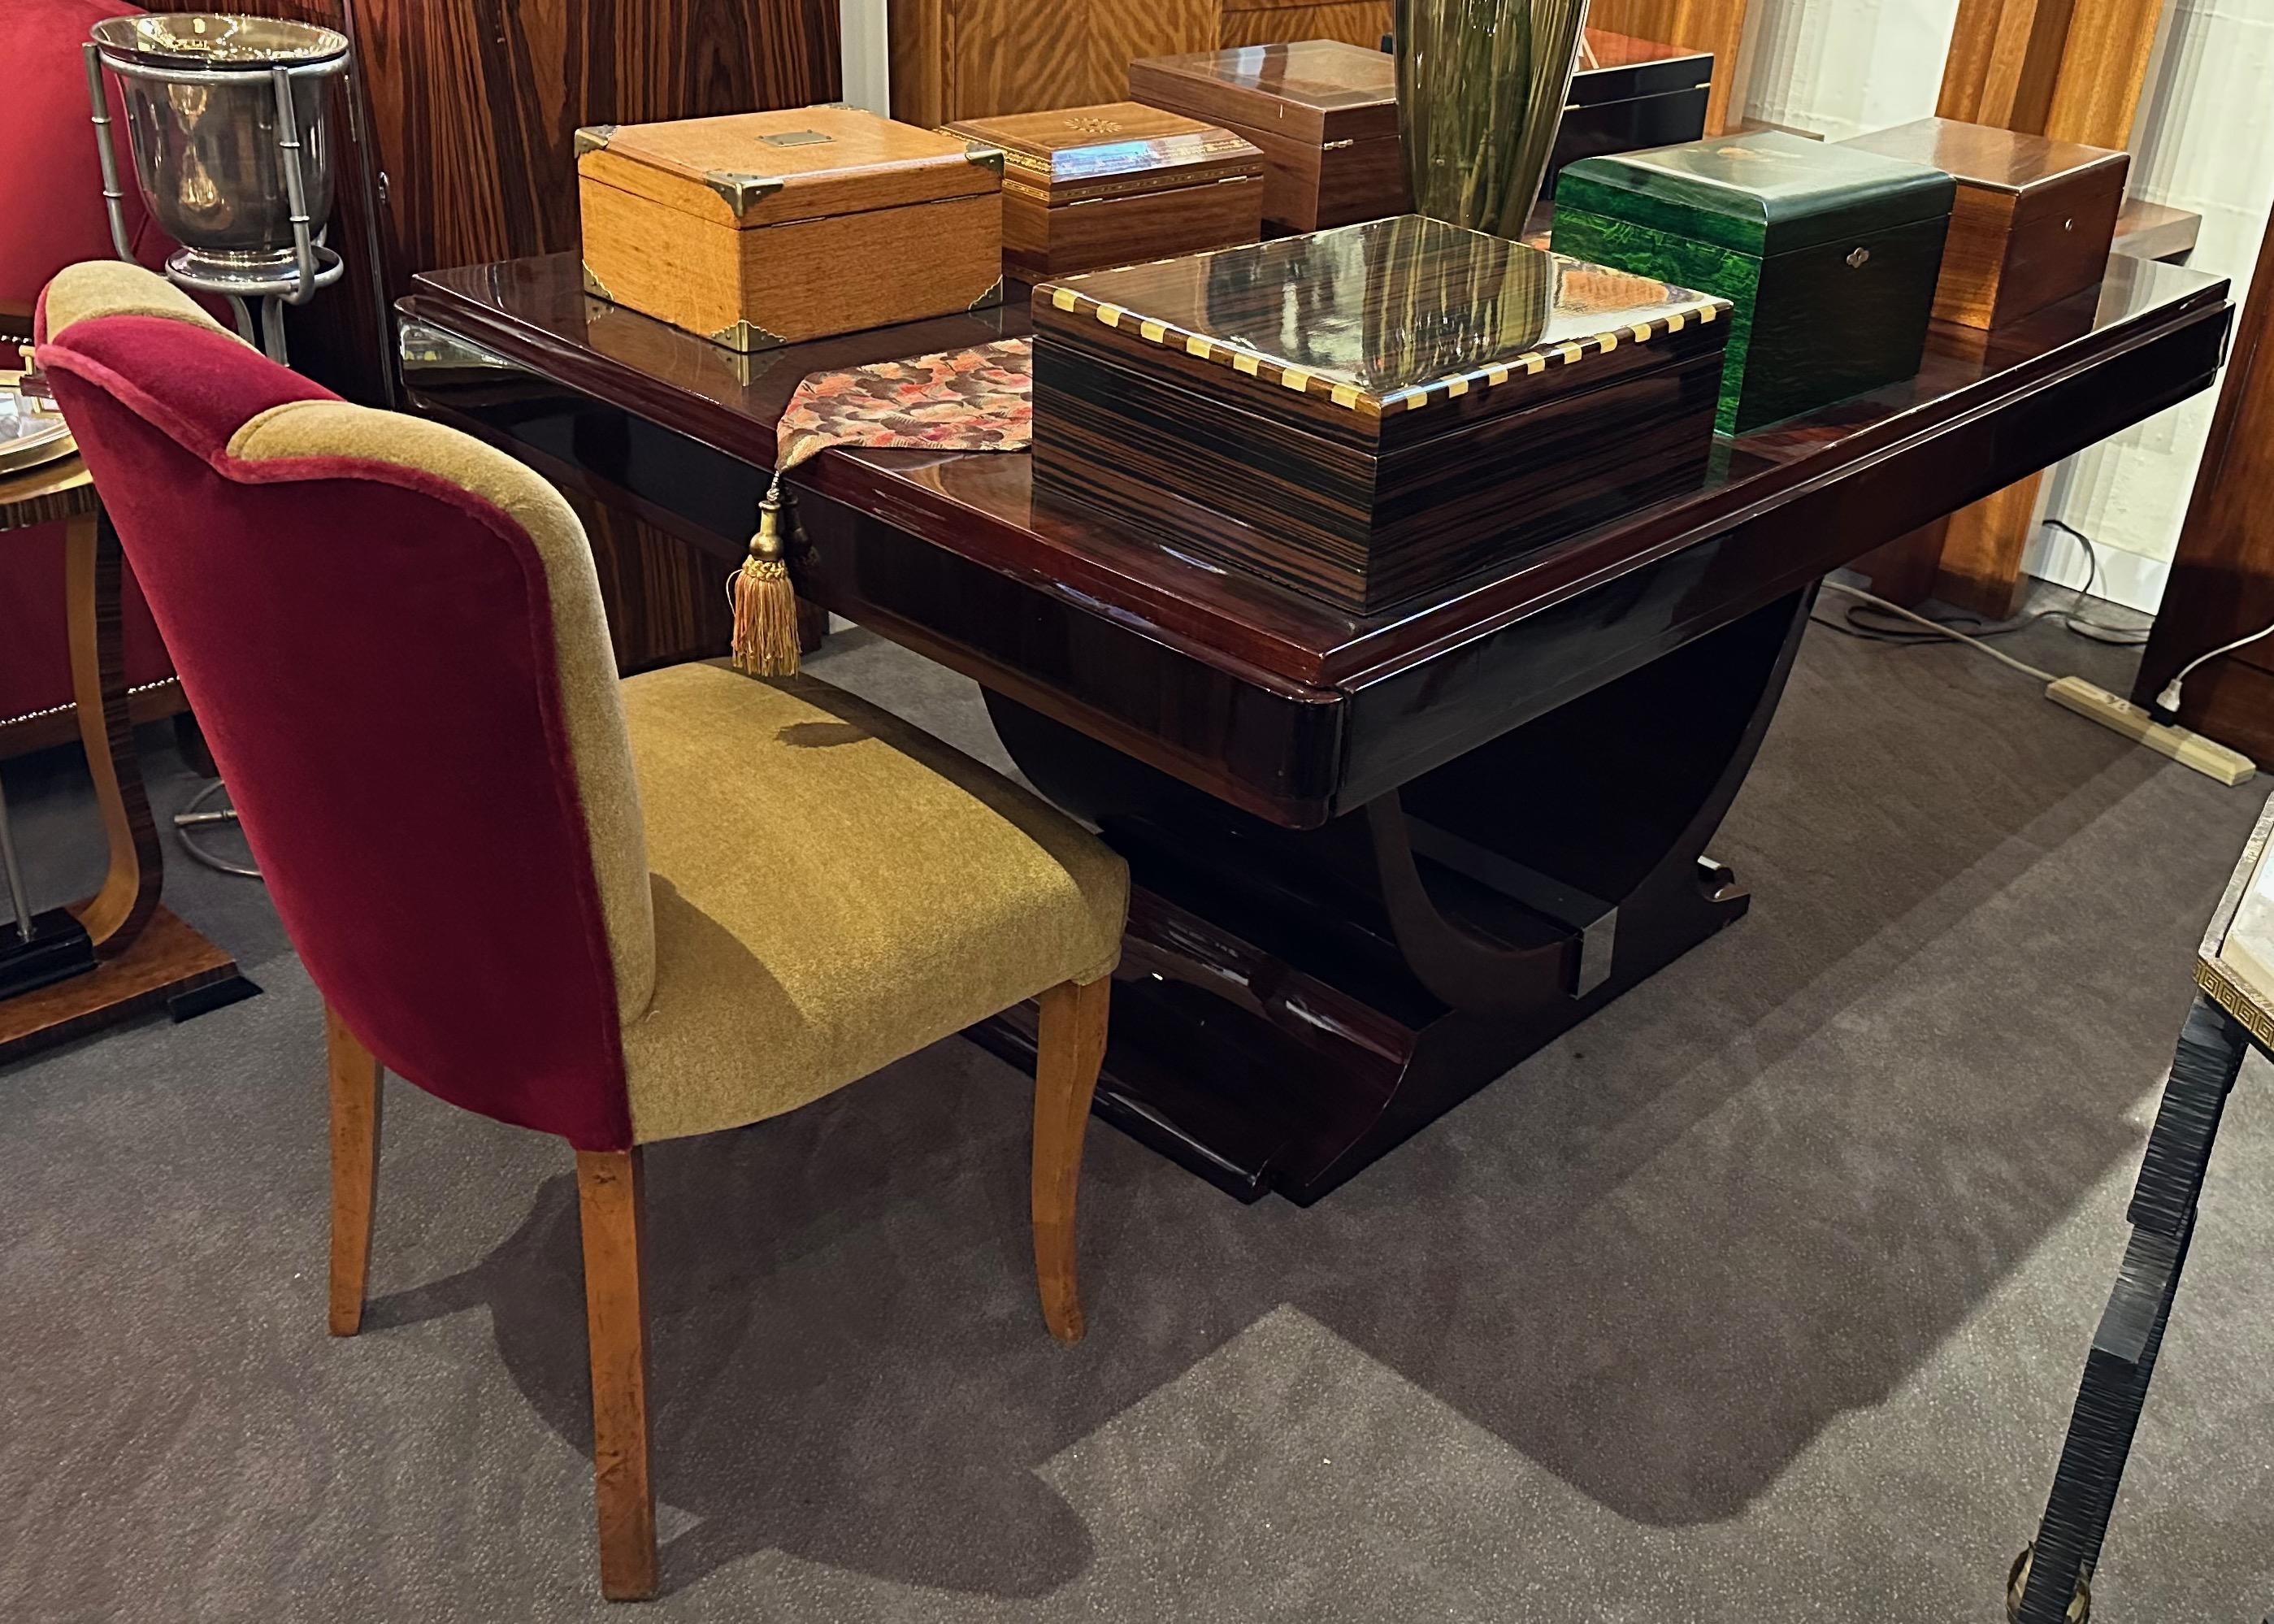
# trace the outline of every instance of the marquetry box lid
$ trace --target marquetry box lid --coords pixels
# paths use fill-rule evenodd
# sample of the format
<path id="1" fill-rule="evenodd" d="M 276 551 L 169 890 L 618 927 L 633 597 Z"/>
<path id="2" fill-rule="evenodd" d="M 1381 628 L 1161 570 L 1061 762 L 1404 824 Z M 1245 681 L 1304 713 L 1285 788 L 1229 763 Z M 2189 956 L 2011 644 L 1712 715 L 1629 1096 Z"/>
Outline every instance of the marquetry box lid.
<path id="1" fill-rule="evenodd" d="M 1005 190 L 1039 193 L 1051 207 L 1261 177 L 1263 155 L 1253 144 L 1230 131 L 1176 113 L 1127 102 L 969 120 L 945 125 L 945 134 L 1001 148 L 1005 155 Z"/>
<path id="2" fill-rule="evenodd" d="M 1583 160 L 1563 169 L 1558 184 L 1555 206 L 1652 225 L 1673 235 L 1759 257 L 1794 252 L 1949 215 L 1955 186 L 1949 176 L 1934 168 L 1841 144 L 1830 144 L 1772 131 Z"/>
<path id="3" fill-rule="evenodd" d="M 704 222 L 739 230 L 998 193 L 1003 167 L 999 150 L 966 139 L 899 123 L 847 105 L 825 105 L 636 125 L 601 125 L 576 132 L 579 183 L 602 185 L 660 204 Z"/>
<path id="4" fill-rule="evenodd" d="M 1977 328 L 1995 327 L 2097 283 L 2102 278 L 2122 206 L 2129 160 L 2127 153 L 1931 117 L 1842 142 L 1846 147 L 1930 166 L 1950 173 L 1958 186 L 1949 237 L 1936 291 L 1934 313 L 1939 318 Z"/>
<path id="5" fill-rule="evenodd" d="M 1166 373 L 1267 417 L 1332 427 L 1381 442 L 1412 441 L 1449 427 L 1585 389 L 1635 365 L 1638 350 L 1721 349 L 1729 302 L 1427 218 L 1406 215 L 1187 258 L 1096 273 L 1038 287 L 1034 297 L 1035 330 L 1103 346 L 1135 369 Z"/>
<path id="6" fill-rule="evenodd" d="M 1726 301 L 1410 214 L 1265 243 L 1068 278 L 1035 289 L 1035 485 L 1043 499 L 1083 503 L 1150 544 L 1175 546 L 1356 613 L 1370 614 L 1695 485 L 1706 469 L 1730 306 Z"/>

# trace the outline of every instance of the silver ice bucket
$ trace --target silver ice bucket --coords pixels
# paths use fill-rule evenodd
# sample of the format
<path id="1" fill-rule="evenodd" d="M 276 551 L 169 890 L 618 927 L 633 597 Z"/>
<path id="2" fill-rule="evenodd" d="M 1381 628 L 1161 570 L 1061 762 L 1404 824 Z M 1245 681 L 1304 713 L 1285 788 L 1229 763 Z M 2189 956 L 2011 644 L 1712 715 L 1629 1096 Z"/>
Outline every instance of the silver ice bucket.
<path id="1" fill-rule="evenodd" d="M 102 149 L 106 195 L 114 199 L 113 224 L 122 257 L 131 257 L 115 203 L 119 193 L 101 68 L 120 79 L 134 176 L 154 220 L 183 246 L 169 261 L 169 273 L 184 283 L 217 292 L 268 294 L 296 303 L 339 275 L 338 257 L 319 245 L 333 202 L 334 162 L 328 114 L 328 83 L 349 65 L 349 41 L 335 31 L 296 21 L 207 13 L 169 13 L 108 19 L 94 26 L 88 54 L 89 82 Z"/>

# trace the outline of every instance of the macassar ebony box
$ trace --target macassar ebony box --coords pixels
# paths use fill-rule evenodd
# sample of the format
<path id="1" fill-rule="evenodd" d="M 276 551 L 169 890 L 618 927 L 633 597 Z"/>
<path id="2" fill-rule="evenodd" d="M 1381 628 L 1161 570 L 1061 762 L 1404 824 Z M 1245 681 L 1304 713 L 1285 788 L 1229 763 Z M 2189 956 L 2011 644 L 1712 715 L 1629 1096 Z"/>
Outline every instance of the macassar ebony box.
<path id="1" fill-rule="evenodd" d="M 1412 215 L 1044 284 L 1034 291 L 1035 478 L 1039 493 L 1096 510 L 1136 534 L 1161 538 L 1357 614 L 1372 613 L 1697 485 L 1706 467 L 1729 307 L 1727 301 Z"/>
<path id="2" fill-rule="evenodd" d="M 2000 129 L 1931 117 L 1850 140 L 1841 145 L 1939 169 L 1954 177 L 1957 191 L 1933 302 L 1936 318 L 1974 328 L 1995 328 L 2100 283 L 2105 271 L 2128 171 L 2128 154 Z"/>
<path id="3" fill-rule="evenodd" d="M 1737 434 L 1916 374 L 1923 356 L 1955 188 L 1950 175 L 1922 164 L 1772 131 L 1579 161 L 1563 170 L 1556 188 L 1552 245 L 1557 251 L 1723 296 L 1735 305 L 1717 427 Z"/>
<path id="4" fill-rule="evenodd" d="M 1003 261 L 1007 274 L 1026 282 L 1254 241 L 1261 238 L 1264 164 L 1260 149 L 1231 131 L 1133 102 L 962 121 L 945 126 L 945 133 L 1003 150 Z"/>
<path id="5" fill-rule="evenodd" d="M 588 291 L 742 351 L 946 314 L 1000 300 L 1002 153 L 998 149 L 839 104 L 655 124 L 579 129 L 576 137 L 584 275 Z"/>
<path id="6" fill-rule="evenodd" d="M 1131 63 L 1127 78 L 1132 100 L 1230 130 L 1259 147 L 1265 160 L 1264 220 L 1281 231 L 1307 231 L 1402 213 L 1412 206 L 1399 128 L 1394 60 L 1387 54 L 1338 41 L 1313 40 L 1146 59 Z"/>

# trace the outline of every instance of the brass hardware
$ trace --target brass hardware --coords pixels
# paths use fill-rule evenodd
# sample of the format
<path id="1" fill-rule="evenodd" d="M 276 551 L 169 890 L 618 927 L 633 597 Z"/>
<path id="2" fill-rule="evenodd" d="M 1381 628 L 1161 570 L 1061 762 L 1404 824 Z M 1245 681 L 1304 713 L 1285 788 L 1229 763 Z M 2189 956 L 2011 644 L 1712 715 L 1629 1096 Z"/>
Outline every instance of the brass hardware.
<path id="1" fill-rule="evenodd" d="M 737 351 L 746 352 L 780 346 L 787 342 L 783 337 L 744 319 L 741 319 L 707 336 L 710 341 Z"/>
<path id="2" fill-rule="evenodd" d="M 1355 138 L 1345 138 L 1336 140 L 1321 143 L 1321 151 L 1329 151 L 1339 150 L 1353 147 L 1356 143 Z"/>
<path id="3" fill-rule="evenodd" d="M 1859 268 L 1867 262 L 1871 256 L 1868 249 L 1859 245 L 1851 251 L 1845 258 L 1845 262 L 1852 268 Z"/>
<path id="4" fill-rule="evenodd" d="M 778 147 L 787 147 L 832 142 L 835 138 L 824 132 L 809 130 L 770 133 L 759 138 L 763 143 Z"/>
<path id="5" fill-rule="evenodd" d="M 967 141 L 965 150 L 967 161 L 975 166 L 989 169 L 1000 178 L 1004 170 L 1005 157 L 1004 152 L 998 147 L 977 141 Z"/>
<path id="6" fill-rule="evenodd" d="M 704 183 L 721 197 L 738 217 L 748 210 L 752 204 L 783 189 L 785 182 L 782 178 L 748 173 L 710 171 L 704 176 Z"/>
<path id="7" fill-rule="evenodd" d="M 576 156 L 580 157 L 588 153 L 606 148 L 618 127 L 614 124 L 576 128 L 574 133 L 574 148 Z"/>
<path id="8" fill-rule="evenodd" d="M 999 305 L 1002 301 L 1004 291 L 1004 279 L 998 276 L 992 284 L 967 307 L 969 311 L 976 311 Z"/>
<path id="9" fill-rule="evenodd" d="M 585 292 L 612 303 L 616 302 L 608 290 L 590 267 L 589 262 L 581 264 L 582 284 Z"/>

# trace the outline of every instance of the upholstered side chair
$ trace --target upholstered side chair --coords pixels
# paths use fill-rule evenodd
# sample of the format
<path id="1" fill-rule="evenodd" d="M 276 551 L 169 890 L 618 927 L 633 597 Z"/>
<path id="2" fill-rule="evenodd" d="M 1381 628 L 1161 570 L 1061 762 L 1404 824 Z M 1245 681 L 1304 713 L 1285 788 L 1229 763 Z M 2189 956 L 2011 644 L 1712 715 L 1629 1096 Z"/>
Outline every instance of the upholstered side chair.
<path id="1" fill-rule="evenodd" d="M 617 680 L 588 544 L 563 499 L 521 464 L 442 425 L 352 405 L 263 358 L 149 272 L 115 262 L 70 267 L 42 294 L 37 354 L 80 444 L 229 782 L 281 917 L 328 1007 L 333 1187 L 330 1329 L 358 1329 L 369 1256 L 382 1065 L 458 1107 L 564 1137 L 575 1148 L 587 1297 L 602 1588 L 612 1599 L 650 1596 L 657 1585 L 640 1251 L 641 1145 L 737 1127 L 794 1108 L 1024 999 L 1042 1001 L 1031 1175 L 1034 1246 L 1044 1321 L 1062 1341 L 1081 1335 L 1073 1227 L 1079 1163 L 1126 905 L 1126 865 L 1080 825 L 936 740 L 817 680 L 760 681 L 702 663 Z"/>

